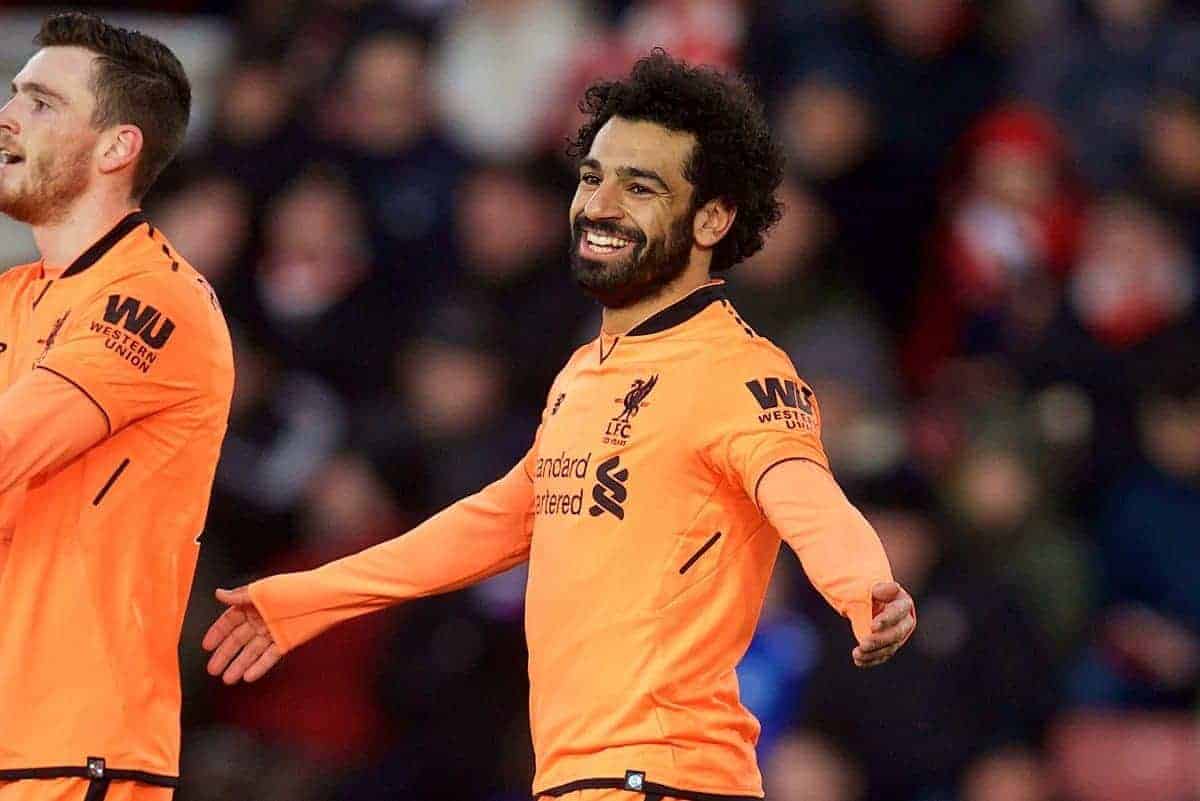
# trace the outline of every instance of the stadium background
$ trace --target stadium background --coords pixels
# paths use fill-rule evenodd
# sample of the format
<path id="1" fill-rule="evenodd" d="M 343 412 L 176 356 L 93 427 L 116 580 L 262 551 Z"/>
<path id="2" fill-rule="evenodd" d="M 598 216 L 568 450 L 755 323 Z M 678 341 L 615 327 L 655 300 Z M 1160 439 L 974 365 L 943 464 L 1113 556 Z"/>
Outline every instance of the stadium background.
<path id="1" fill-rule="evenodd" d="M 1200 583 L 1200 340 L 1196 309 L 1200 223 L 1200 32 L 1197 4 L 1162 0 L 897 0 L 753 2 L 682 0 L 353 0 L 233 2 L 176 0 L 103 6 L 110 19 L 158 34 L 180 54 L 196 86 L 196 111 L 186 153 L 145 204 L 161 228 L 219 290 L 237 342 L 238 387 L 184 639 L 184 801 L 499 800 L 526 798 L 531 767 L 520 620 L 522 572 L 348 625 L 294 654 L 260 685 L 227 689 L 204 674 L 199 634 L 216 613 L 210 590 L 276 571 L 310 566 L 392 535 L 503 472 L 525 450 L 551 378 L 572 349 L 595 333 L 599 315 L 566 278 L 567 207 L 574 179 L 560 152 L 581 88 L 595 76 L 621 73 L 636 54 L 661 44 L 680 57 L 743 69 L 760 85 L 790 159 L 786 217 L 761 255 L 732 271 L 731 288 L 744 317 L 786 349 L 824 403 L 826 443 L 839 478 L 878 528 L 899 578 L 918 597 L 922 627 L 893 665 L 863 674 L 851 668 L 849 630 L 815 599 L 790 553 L 782 557 L 758 636 L 739 670 L 746 702 L 765 722 L 761 752 L 771 801 L 1186 801 L 1200 797 Z M 0 66 L 15 74 L 47 5 L 0 5 Z M 27 233 L 6 221 L 0 227 L 0 264 L 19 263 L 33 252 Z"/>

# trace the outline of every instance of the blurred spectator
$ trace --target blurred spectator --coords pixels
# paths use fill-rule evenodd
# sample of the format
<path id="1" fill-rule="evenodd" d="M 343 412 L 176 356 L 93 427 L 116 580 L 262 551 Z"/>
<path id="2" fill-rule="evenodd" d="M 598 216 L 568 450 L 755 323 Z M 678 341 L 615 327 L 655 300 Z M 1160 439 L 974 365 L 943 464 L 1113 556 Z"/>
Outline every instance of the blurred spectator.
<path id="1" fill-rule="evenodd" d="M 1033 43 L 1025 56 L 1013 62 L 1022 68 L 1016 82 L 1027 96 L 1055 112 L 1065 125 L 1074 144 L 1078 168 L 1099 187 L 1106 190 L 1126 188 L 1138 171 L 1138 141 L 1152 96 L 1161 88 L 1197 88 L 1196 65 L 1200 55 L 1200 29 L 1185 17 L 1174 14 L 1171 0 L 1087 0 L 1088 16 L 1063 32 Z"/>
<path id="2" fill-rule="evenodd" d="M 1039 339 L 1028 344 L 1014 359 L 1031 387 L 1039 389 L 1055 385 L 1078 391 L 1087 399 L 1091 421 L 1090 492 L 1099 492 L 1135 458 L 1134 401 L 1137 368 L 1164 339 L 1196 335 L 1195 295 L 1196 269 L 1178 231 L 1147 203 L 1128 196 L 1109 196 L 1096 203 L 1086 217 L 1077 264 L 1068 282 L 1066 296 L 1055 319 Z M 1090 494 L 1077 497 L 1082 512 L 1095 497 Z"/>
<path id="3" fill-rule="evenodd" d="M 936 516 L 936 504 L 930 490 L 914 478 L 888 478 L 848 490 L 877 531 L 890 558 L 896 579 L 914 594 L 921 618 L 906 652 L 884 670 L 860 671 L 848 656 L 853 644 L 842 621 L 819 615 L 832 623 L 823 659 L 808 685 L 806 718 L 810 727 L 830 737 L 861 766 L 866 778 L 865 799 L 938 798 L 952 793 L 969 764 L 1000 747 L 1036 743 L 1049 712 L 1053 693 L 1043 652 L 1024 612 L 982 562 L 970 561 L 954 550 Z"/>
<path id="4" fill-rule="evenodd" d="M 265 563 L 294 542 L 295 515 L 309 485 L 343 442 L 349 427 L 346 410 L 334 391 L 309 375 L 282 369 L 275 358 L 235 329 L 235 361 L 238 371 L 227 434 L 216 474 L 206 544 L 216 548 L 223 575 L 252 576 L 263 570 Z"/>
<path id="5" fill-rule="evenodd" d="M 831 18 L 825 25 L 807 26 L 809 36 L 801 45 L 791 45 L 793 81 L 780 107 L 786 116 L 778 128 L 787 136 L 792 154 L 836 219 L 838 232 L 854 255 L 849 264 L 861 286 L 877 301 L 893 330 L 905 330 L 914 315 L 915 286 L 926 229 L 936 213 L 934 178 L 939 172 L 946 152 L 975 116 L 996 98 L 1001 62 L 980 33 L 973 6 L 968 0 L 869 0 L 859 14 Z"/>
<path id="6" fill-rule="evenodd" d="M 937 259 L 926 274 L 919 303 L 919 324 L 905 351 L 906 373 L 915 386 L 924 390 L 950 357 L 1010 350 L 1018 343 L 1037 339 L 1053 317 L 1060 286 L 1075 259 L 1082 213 L 1080 199 L 1065 170 L 1065 145 L 1051 121 L 1035 108 L 1005 105 L 987 114 L 964 139 L 961 174 L 952 178 L 946 202 L 946 221 L 936 244 Z"/>
<path id="7" fill-rule="evenodd" d="M 1035 465 L 1042 463 L 1035 444 L 1023 438 L 1014 426 L 996 432 L 996 443 L 981 437 L 970 445 L 960 459 L 951 486 L 951 505 L 964 540 L 960 545 L 973 560 L 996 566 L 997 573 L 1015 593 L 1041 629 L 1042 641 L 1055 646 L 1055 656 L 1062 658 L 1069 648 L 1076 647 L 1087 622 L 1095 590 L 1092 569 L 1093 554 L 1066 524 L 1040 482 Z"/>
<path id="8" fill-rule="evenodd" d="M 392 370 L 393 385 L 360 415 L 358 442 L 387 467 L 385 477 L 399 494 L 406 497 L 416 489 L 422 492 L 421 514 L 430 514 L 466 495 L 472 494 L 508 471 L 528 449 L 535 428 L 533 415 L 514 415 L 507 401 L 510 385 L 497 316 L 486 307 L 460 300 L 432 307 L 413 338 L 397 353 Z M 418 472 L 409 467 L 414 454 L 423 468 Z"/>
<path id="9" fill-rule="evenodd" d="M 1138 424 L 1143 462 L 1133 465 L 1111 493 L 1098 522 L 1097 531 L 1104 562 L 1105 613 L 1100 617 L 1096 644 L 1074 676 L 1077 699 L 1088 704 L 1191 707 L 1200 688 L 1200 593 L 1196 592 L 1195 566 L 1200 563 L 1200 542 L 1194 535 L 1195 521 L 1200 518 L 1200 361 L 1193 338 L 1179 341 L 1174 352 L 1164 348 L 1139 371 Z"/>
<path id="10" fill-rule="evenodd" d="M 196 159 L 213 173 L 236 176 L 256 205 L 263 203 L 301 170 L 310 160 L 297 155 L 314 152 L 315 148 L 308 133 L 295 119 L 297 99 L 280 64 L 259 57 L 232 65 L 223 85 L 224 93 L 218 104 L 212 137 Z"/>
<path id="11" fill-rule="evenodd" d="M 316 166 L 294 182 L 272 202 L 266 217 L 264 250 L 256 275 L 257 300 L 266 339 L 287 367 L 311 372 L 329 383 L 353 404 L 365 400 L 387 386 L 387 365 L 406 320 L 395 318 L 374 266 L 361 208 L 346 181 L 336 173 Z"/>
<path id="12" fill-rule="evenodd" d="M 829 740 L 811 731 L 799 730 L 788 735 L 781 741 L 764 764 L 768 797 L 775 801 L 860 801 L 865 797 L 863 793 L 864 780 L 863 771 Z"/>
<path id="13" fill-rule="evenodd" d="M 576 49 L 597 33 L 587 12 L 587 5 L 573 0 L 478 0 L 452 13 L 446 24 L 436 61 L 434 81 L 442 113 L 455 140 L 475 155 L 502 160 L 528 155 L 539 149 L 548 118 L 556 113 L 560 99 L 555 83 L 563 79 Z"/>
<path id="14" fill-rule="evenodd" d="M 799 590 L 805 579 L 801 566 L 790 549 L 782 548 L 778 557 L 758 627 L 747 652 L 737 667 L 740 700 L 758 719 L 761 729 L 757 746 L 760 760 L 769 760 L 777 747 L 786 747 L 788 729 L 799 712 L 803 689 L 820 655 L 821 643 L 813 623 L 799 610 L 797 602 Z"/>
<path id="15" fill-rule="evenodd" d="M 1048 766 L 1038 753 L 1026 748 L 1009 748 L 999 750 L 977 760 L 967 769 L 959 796 L 964 801 L 1051 801 L 1055 796 L 1055 789 Z"/>
<path id="16" fill-rule="evenodd" d="M 1142 148 L 1148 174 L 1149 191 L 1157 201 L 1175 216 L 1189 240 L 1193 256 L 1200 253 L 1200 87 L 1191 92 L 1164 92 L 1155 98 L 1146 120 Z"/>
<path id="17" fill-rule="evenodd" d="M 455 197 L 465 166 L 465 159 L 434 127 L 425 74 L 428 70 L 427 45 L 414 31 L 390 29 L 369 35 L 352 48 L 338 78 L 325 95 L 321 137 L 335 153 L 341 154 L 355 188 L 362 193 L 367 210 L 373 251 L 388 260 L 386 279 L 398 299 L 413 311 L 452 282 L 455 271 L 451 239 Z"/>
<path id="18" fill-rule="evenodd" d="M 202 171 L 196 166 L 196 174 L 186 179 L 183 185 L 150 210 L 153 219 L 171 239 L 180 253 L 186 253 L 188 261 L 206 277 L 217 293 L 226 316 L 238 321 L 245 321 L 251 316 L 253 287 L 251 262 L 254 208 L 244 185 L 232 176 Z"/>
<path id="19" fill-rule="evenodd" d="M 569 231 L 562 185 L 556 162 L 546 161 L 526 164 L 483 166 L 471 173 L 459 190 L 455 217 L 456 239 L 455 251 L 463 273 L 455 291 L 485 305 L 506 322 L 497 326 L 494 345 L 503 356 L 510 375 L 510 403 L 530 415 L 540 414 L 549 387 L 560 368 L 579 344 L 570 335 L 571 328 L 596 305 L 572 283 L 566 264 Z M 537 359 L 522 359 L 517 354 L 539 353 Z"/>
<path id="20" fill-rule="evenodd" d="M 330 774 L 360 766 L 384 753 L 396 732 L 381 700 L 377 667 L 387 648 L 386 635 L 399 613 L 394 611 L 361 618 L 338 628 L 320 641 L 291 655 L 271 677 L 260 683 L 227 688 L 219 697 L 219 720 L 255 734 L 273 746 L 286 748 L 320 766 Z M 299 522 L 301 542 L 266 566 L 265 572 L 275 573 L 312 568 L 400 533 L 405 516 L 369 462 L 358 456 L 348 455 L 327 461 L 313 476 L 305 494 L 305 506 Z"/>

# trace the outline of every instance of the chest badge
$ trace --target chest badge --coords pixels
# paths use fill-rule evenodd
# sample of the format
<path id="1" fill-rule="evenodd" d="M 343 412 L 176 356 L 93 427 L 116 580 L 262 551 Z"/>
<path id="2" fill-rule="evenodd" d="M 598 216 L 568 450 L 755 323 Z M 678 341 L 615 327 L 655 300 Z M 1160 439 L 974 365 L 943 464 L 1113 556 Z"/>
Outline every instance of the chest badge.
<path id="1" fill-rule="evenodd" d="M 43 345 L 43 349 L 35 361 L 35 366 L 41 363 L 48 353 L 61 329 L 70 313 L 69 308 L 56 320 L 51 329 L 45 338 L 37 340 L 37 344 Z"/>
<path id="2" fill-rule="evenodd" d="M 643 406 L 649 406 L 647 399 L 657 384 L 659 377 L 656 373 L 647 379 L 636 379 L 623 398 L 617 398 L 613 401 L 622 405 L 621 411 L 608 421 L 603 439 L 604 444 L 622 446 L 627 444 L 632 434 L 632 421 Z"/>

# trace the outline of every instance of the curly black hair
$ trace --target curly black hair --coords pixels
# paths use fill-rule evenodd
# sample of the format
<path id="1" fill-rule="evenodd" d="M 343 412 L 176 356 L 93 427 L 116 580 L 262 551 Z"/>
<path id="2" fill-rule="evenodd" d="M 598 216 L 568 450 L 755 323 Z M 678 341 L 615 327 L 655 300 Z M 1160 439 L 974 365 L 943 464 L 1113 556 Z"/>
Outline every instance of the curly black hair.
<path id="1" fill-rule="evenodd" d="M 722 198 L 738 210 L 732 228 L 714 249 L 711 270 L 724 271 L 762 249 L 765 232 L 782 218 L 782 206 L 775 196 L 784 176 L 784 158 L 769 129 L 762 104 L 744 78 L 676 60 L 657 47 L 636 62 L 627 79 L 594 82 L 585 92 L 579 108 L 588 118 L 568 145 L 568 154 L 575 159 L 585 158 L 599 130 L 614 116 L 631 121 L 649 121 L 670 130 L 692 134 L 698 142 L 684 167 L 684 175 L 694 186 L 693 209 L 698 209 L 713 198 Z"/>

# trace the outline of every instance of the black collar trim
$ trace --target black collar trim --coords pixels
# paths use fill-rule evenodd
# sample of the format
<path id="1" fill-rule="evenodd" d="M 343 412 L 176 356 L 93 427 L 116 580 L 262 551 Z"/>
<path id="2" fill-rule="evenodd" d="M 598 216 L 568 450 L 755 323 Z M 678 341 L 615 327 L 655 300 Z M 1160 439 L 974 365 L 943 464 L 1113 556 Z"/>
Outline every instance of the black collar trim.
<path id="1" fill-rule="evenodd" d="M 688 321 L 713 303 L 726 299 L 726 294 L 722 285 L 715 285 L 702 288 L 656 313 L 628 332 L 626 336 L 639 336 L 659 333 Z"/>
<path id="2" fill-rule="evenodd" d="M 61 277 L 64 278 L 76 275 L 91 267 L 105 255 L 120 241 L 133 230 L 141 224 L 150 224 L 143 211 L 136 211 L 130 213 L 119 222 L 112 229 L 80 256 L 62 273 Z"/>

